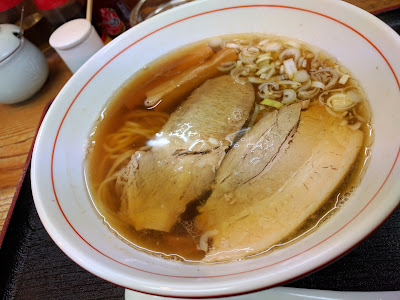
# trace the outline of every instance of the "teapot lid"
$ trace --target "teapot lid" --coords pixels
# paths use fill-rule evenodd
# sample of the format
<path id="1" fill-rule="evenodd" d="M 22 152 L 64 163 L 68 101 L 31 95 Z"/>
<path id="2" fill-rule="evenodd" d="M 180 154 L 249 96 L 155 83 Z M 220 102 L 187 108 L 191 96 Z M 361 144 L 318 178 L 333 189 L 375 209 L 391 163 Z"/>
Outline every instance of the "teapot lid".
<path id="1" fill-rule="evenodd" d="M 19 32 L 19 27 L 15 25 L 9 24 L 0 24 L 0 62 L 2 61 L 12 54 L 20 45 L 21 41 L 17 36 Z"/>

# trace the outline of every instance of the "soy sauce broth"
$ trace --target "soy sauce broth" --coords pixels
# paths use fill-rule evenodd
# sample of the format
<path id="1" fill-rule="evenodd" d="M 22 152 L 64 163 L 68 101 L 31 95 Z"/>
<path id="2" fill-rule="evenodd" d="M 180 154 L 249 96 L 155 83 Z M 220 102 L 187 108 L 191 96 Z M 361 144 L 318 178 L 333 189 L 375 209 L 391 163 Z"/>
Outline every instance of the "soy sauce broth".
<path id="1" fill-rule="evenodd" d="M 90 136 L 90 144 L 85 169 L 86 180 L 89 192 L 94 205 L 107 226 L 112 230 L 122 239 L 134 247 L 154 255 L 170 259 L 189 262 L 200 262 L 206 253 L 199 249 L 199 238 L 204 233 L 196 231 L 193 222 L 194 217 L 198 214 L 197 207 L 206 201 L 208 195 L 189 204 L 186 210 L 169 233 L 152 230 L 145 230 L 137 231 L 129 223 L 126 216 L 119 211 L 120 205 L 120 199 L 118 194 L 112 187 L 107 189 L 107 197 L 98 197 L 97 192 L 100 185 L 105 179 L 113 163 L 112 159 L 104 159 L 107 155 L 107 151 L 103 147 L 109 135 L 121 128 L 130 118 L 131 110 L 146 110 L 144 103 L 146 89 L 152 88 L 176 75 L 174 68 L 182 58 L 188 55 L 197 48 L 208 44 L 211 40 L 206 40 L 179 49 L 163 57 L 139 71 L 119 90 L 104 109 Z M 370 124 L 366 121 L 360 128 L 364 134 L 364 144 L 357 159 L 352 168 L 338 189 L 325 201 L 324 205 L 296 230 L 282 240 L 279 244 L 287 245 L 303 234 L 314 231 L 325 220 L 332 216 L 338 208 L 342 208 L 351 193 L 358 185 L 368 164 L 373 136 Z M 173 105 L 155 109 L 169 114 L 187 98 L 183 97 Z M 359 112 L 366 120 L 370 120 L 369 104 L 366 102 L 360 106 Z M 237 35 L 239 36 L 220 37 L 224 39 L 260 39 L 260 35 Z M 147 139 L 142 138 L 137 140 L 132 146 L 133 149 L 139 149 L 146 146 Z M 267 108 L 260 115 L 267 113 L 273 109 Z M 331 58 L 326 53 L 320 52 L 323 57 Z M 258 96 L 256 102 L 263 100 Z M 155 132 L 161 128 L 153 128 Z M 272 247 L 276 249 L 280 247 Z"/>

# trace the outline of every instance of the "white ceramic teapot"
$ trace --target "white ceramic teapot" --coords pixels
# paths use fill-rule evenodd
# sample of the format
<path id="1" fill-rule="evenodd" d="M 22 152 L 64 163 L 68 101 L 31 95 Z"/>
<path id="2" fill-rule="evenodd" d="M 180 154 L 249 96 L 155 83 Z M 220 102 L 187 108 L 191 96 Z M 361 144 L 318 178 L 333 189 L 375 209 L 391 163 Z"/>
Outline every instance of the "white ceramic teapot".
<path id="1" fill-rule="evenodd" d="M 48 75 L 48 65 L 46 59 L 40 50 L 30 42 L 23 37 L 18 39 L 19 26 L 8 24 L 0 24 L 0 103 L 7 104 L 11 104 L 23 101 L 29 98 L 37 92 L 42 87 L 46 80 Z"/>

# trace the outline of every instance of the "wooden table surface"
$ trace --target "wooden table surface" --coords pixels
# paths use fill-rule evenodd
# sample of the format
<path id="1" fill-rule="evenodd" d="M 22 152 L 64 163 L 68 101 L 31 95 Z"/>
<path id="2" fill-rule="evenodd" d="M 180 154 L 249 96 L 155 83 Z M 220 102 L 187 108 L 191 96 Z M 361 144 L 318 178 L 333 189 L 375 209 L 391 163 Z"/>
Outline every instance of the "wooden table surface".
<path id="1" fill-rule="evenodd" d="M 57 94 L 72 75 L 65 65 L 55 52 L 48 56 L 49 70 L 49 77 L 43 88 L 34 96 L 31 99 L 19 104 L 9 105 L 4 105 L 0 104 L 0 234 L 3 229 L 4 223 L 9 212 L 10 206 L 18 184 L 25 163 L 37 129 L 44 108 Z M 394 7 L 400 5 L 400 0 L 345 0 L 348 2 L 360 7 L 370 12 L 376 12 L 389 7 Z"/>

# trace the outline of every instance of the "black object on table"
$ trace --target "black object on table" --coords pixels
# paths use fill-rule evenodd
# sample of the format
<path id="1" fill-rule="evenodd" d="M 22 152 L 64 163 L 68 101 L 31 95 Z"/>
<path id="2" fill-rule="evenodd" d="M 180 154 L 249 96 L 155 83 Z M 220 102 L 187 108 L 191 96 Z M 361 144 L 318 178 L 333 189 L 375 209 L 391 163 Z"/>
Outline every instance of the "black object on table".
<path id="1" fill-rule="evenodd" d="M 389 10 L 375 15 L 377 17 L 387 24 L 399 34 L 400 34 L 400 8 L 396 8 L 398 9 Z"/>
<path id="2" fill-rule="evenodd" d="M 38 216 L 33 200 L 30 183 L 30 170 L 29 168 L 22 186 L 6 235 L 0 250 L 0 299 L 109 299 L 124 299 L 124 289 L 98 278 L 80 267 L 62 252 L 46 232 Z"/>
<path id="3" fill-rule="evenodd" d="M 0 249 L 0 299 L 27 299 L 31 300 L 56 299 L 124 299 L 124 289 L 98 278 L 80 267 L 64 254 L 51 239 L 45 230 L 37 214 L 33 201 L 30 183 L 30 173 L 28 168 L 4 239 Z M 349 253 L 328 266 L 312 274 L 285 285 L 290 287 L 344 291 L 387 291 L 400 290 L 400 207 L 394 213 L 382 226 L 363 242 Z M 377 16 L 400 33 L 400 8 L 392 11 L 382 13 Z"/>

